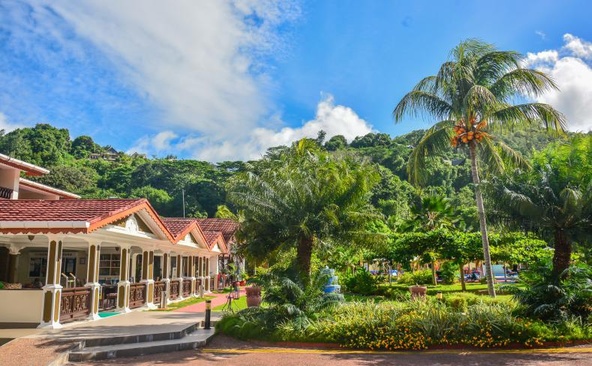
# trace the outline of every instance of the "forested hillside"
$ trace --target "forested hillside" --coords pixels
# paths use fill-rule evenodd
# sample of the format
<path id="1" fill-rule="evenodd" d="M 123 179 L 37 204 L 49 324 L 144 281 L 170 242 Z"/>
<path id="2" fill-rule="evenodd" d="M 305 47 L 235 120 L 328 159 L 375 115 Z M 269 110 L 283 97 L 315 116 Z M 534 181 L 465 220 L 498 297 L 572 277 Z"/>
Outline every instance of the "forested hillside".
<path id="1" fill-rule="evenodd" d="M 225 185 L 228 178 L 237 172 L 250 167 L 256 169 L 258 162 L 227 161 L 215 164 L 202 161 L 176 159 L 173 155 L 164 158 L 148 157 L 138 154 L 128 155 L 109 146 L 99 146 L 88 136 L 71 137 L 68 129 L 59 129 L 47 124 L 39 124 L 34 127 L 18 129 L 7 133 L 0 131 L 0 153 L 51 169 L 50 175 L 38 178 L 40 182 L 78 194 L 85 198 L 136 197 L 147 197 L 158 212 L 165 216 L 181 216 L 183 212 L 183 190 L 187 216 L 195 217 L 214 216 L 218 206 L 227 204 Z M 391 224 L 406 217 L 422 191 L 451 197 L 460 208 L 465 201 L 470 208 L 471 192 L 465 188 L 470 183 L 469 168 L 463 153 L 450 149 L 449 153 L 430 162 L 429 184 L 419 192 L 407 182 L 406 164 L 410 152 L 424 131 L 416 131 L 394 138 L 382 133 L 373 133 L 358 137 L 348 144 L 343 136 L 335 136 L 325 141 L 324 132 L 320 131 L 316 141 L 329 151 L 336 152 L 347 150 L 368 158 L 379 166 L 381 181 L 373 191 L 372 204 L 388 217 Z M 533 151 L 542 149 L 556 138 L 539 132 L 527 131 L 504 134 L 505 142 L 528 157 Z M 283 147 L 269 149 L 267 156 L 281 151 Z"/>

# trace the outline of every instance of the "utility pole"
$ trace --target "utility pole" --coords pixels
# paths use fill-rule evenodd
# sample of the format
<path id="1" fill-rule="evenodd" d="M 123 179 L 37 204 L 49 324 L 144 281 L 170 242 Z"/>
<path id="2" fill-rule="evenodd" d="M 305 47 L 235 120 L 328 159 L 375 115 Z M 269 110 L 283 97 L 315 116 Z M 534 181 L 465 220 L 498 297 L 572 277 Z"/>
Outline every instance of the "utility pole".
<path id="1" fill-rule="evenodd" d="M 183 214 L 183 218 L 187 217 L 186 216 L 185 205 L 185 191 L 186 190 L 182 189 L 182 198 Z"/>

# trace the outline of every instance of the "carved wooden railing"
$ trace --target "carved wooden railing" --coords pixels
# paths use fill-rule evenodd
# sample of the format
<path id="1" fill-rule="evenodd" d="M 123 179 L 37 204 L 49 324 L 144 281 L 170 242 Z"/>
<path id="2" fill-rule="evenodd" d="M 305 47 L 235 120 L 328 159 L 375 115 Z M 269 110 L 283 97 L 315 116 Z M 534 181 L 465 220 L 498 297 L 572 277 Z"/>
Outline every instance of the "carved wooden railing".
<path id="1" fill-rule="evenodd" d="M 116 305 L 117 299 L 117 286 L 113 285 L 103 285 L 101 288 L 101 300 L 99 303 L 99 310 L 105 311 L 108 310 L 115 309 L 117 304 Z"/>
<path id="2" fill-rule="evenodd" d="M 75 288 L 62 289 L 61 298 L 60 322 L 64 323 L 67 322 L 87 318 L 90 313 L 91 289 L 84 287 L 75 287 Z"/>
<path id="3" fill-rule="evenodd" d="M 145 302 L 146 296 L 145 297 L 146 291 L 146 285 L 143 283 L 135 283 L 130 285 L 130 295 L 129 304 L 130 308 L 135 308 L 143 306 Z"/>
<path id="4" fill-rule="evenodd" d="M 184 279 L 182 282 L 182 289 L 183 297 L 189 297 L 191 294 L 191 280 L 189 279 Z"/>
<path id="5" fill-rule="evenodd" d="M 0 199 L 11 199 L 12 197 L 13 190 L 8 188 L 2 187 L 0 187 Z"/>
<path id="6" fill-rule="evenodd" d="M 172 280 L 170 283 L 170 291 L 169 298 L 172 300 L 174 300 L 178 298 L 179 296 L 179 289 L 180 281 L 178 280 Z"/>
<path id="7" fill-rule="evenodd" d="M 163 293 L 166 289 L 166 283 L 163 281 L 155 281 L 154 286 L 154 304 L 158 305 L 161 301 Z"/>

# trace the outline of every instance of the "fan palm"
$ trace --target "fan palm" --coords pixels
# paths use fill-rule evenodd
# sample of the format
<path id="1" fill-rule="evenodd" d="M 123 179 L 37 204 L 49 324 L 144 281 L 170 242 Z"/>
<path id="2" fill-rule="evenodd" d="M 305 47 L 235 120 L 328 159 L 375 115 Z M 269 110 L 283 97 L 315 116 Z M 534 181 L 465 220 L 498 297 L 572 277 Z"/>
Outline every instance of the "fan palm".
<path id="1" fill-rule="evenodd" d="M 557 86 L 542 72 L 520 67 L 521 56 L 517 52 L 496 50 L 492 45 L 471 39 L 462 42 L 453 49 L 450 60 L 442 65 L 437 75 L 426 77 L 404 96 L 393 111 L 395 122 L 400 122 L 405 115 L 424 113 L 438 120 L 424 135 L 412 151 L 408 166 L 408 175 L 413 184 L 425 183 L 425 159 L 451 146 L 466 150 L 470 160 L 484 253 L 484 262 L 488 283 L 489 295 L 495 296 L 484 205 L 480 185 L 478 160 L 486 163 L 492 173 L 501 173 L 506 162 L 510 161 L 520 166 L 528 166 L 527 162 L 517 153 L 495 137 L 492 132 L 502 127 L 519 128 L 527 125 L 538 126 L 557 131 L 564 131 L 565 125 L 564 117 L 549 105 L 540 103 L 511 104 L 518 95 L 537 96 Z"/>

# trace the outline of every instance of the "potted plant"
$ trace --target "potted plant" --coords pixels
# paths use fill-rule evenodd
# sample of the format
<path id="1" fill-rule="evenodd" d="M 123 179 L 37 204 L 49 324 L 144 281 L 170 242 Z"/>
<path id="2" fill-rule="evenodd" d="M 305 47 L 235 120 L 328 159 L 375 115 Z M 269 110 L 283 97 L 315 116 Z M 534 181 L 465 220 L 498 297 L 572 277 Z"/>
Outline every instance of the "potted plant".
<path id="1" fill-rule="evenodd" d="M 425 298 L 427 291 L 427 286 L 421 286 L 416 284 L 416 285 L 409 287 L 411 293 L 411 297 L 412 299 L 421 298 Z"/>
<path id="2" fill-rule="evenodd" d="M 245 288 L 247 305 L 249 307 L 259 307 L 262 300 L 261 292 L 261 289 L 262 288 L 255 284 L 253 285 Z"/>

